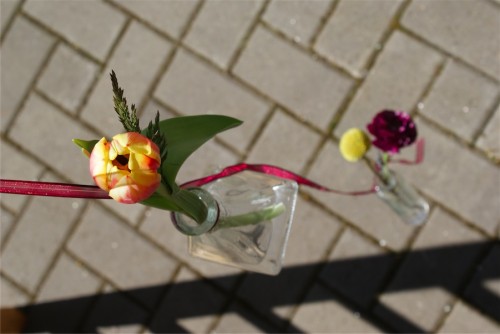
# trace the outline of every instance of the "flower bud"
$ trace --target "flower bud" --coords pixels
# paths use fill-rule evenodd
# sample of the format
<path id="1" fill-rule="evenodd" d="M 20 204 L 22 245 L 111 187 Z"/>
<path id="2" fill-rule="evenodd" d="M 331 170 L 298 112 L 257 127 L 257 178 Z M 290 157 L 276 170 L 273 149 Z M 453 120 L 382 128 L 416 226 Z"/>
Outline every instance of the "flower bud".
<path id="1" fill-rule="evenodd" d="M 114 136 L 110 143 L 103 137 L 94 147 L 90 156 L 90 173 L 97 185 L 102 189 L 109 192 L 110 197 L 121 203 L 129 204 L 138 202 L 146 199 L 152 195 L 160 184 L 161 176 L 157 171 L 160 166 L 161 161 L 158 147 L 150 139 L 136 132 L 129 132 Z"/>
<path id="2" fill-rule="evenodd" d="M 341 138 L 339 148 L 341 153 L 345 160 L 352 162 L 356 162 L 363 157 L 370 147 L 370 141 L 368 137 L 365 132 L 357 128 L 351 128 L 344 133 Z"/>

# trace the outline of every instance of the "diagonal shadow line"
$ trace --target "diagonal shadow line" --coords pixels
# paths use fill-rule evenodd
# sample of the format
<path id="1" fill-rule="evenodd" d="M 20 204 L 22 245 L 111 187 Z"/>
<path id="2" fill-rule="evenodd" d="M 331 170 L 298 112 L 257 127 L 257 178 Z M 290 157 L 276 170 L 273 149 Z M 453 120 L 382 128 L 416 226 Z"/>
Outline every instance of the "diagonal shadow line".
<path id="1" fill-rule="evenodd" d="M 125 293 L 138 298 L 159 296 L 169 289 L 167 295 L 161 303 L 152 322 L 146 310 L 138 308 L 126 308 L 122 292 L 115 292 L 23 306 L 28 320 L 25 332 L 73 332 L 81 330 L 96 332 L 98 327 L 140 324 L 148 326 L 152 332 L 182 332 L 187 331 L 177 322 L 181 319 L 222 314 L 233 311 L 249 321 L 251 318 L 237 310 L 224 311 L 221 304 L 217 305 L 210 297 L 200 298 L 198 292 L 211 289 L 204 279 L 125 290 Z M 441 288 L 464 300 L 471 306 L 493 320 L 500 323 L 500 296 L 483 287 L 486 280 L 500 279 L 500 266 L 493 265 L 487 270 L 478 270 L 473 279 L 474 285 L 479 293 L 479 298 L 461 292 L 459 279 L 478 266 L 478 254 L 486 249 L 500 249 L 500 243 L 489 241 L 422 249 L 399 253 L 406 258 L 384 293 L 415 290 L 429 288 Z M 394 257 L 393 253 L 322 262 L 283 268 L 280 276 L 284 279 L 310 275 L 311 271 L 328 267 L 329 271 L 340 272 L 368 264 L 372 267 L 386 263 L 388 257 Z M 386 330 L 384 323 L 397 324 L 398 331 L 425 332 L 422 328 L 386 305 L 376 305 L 385 313 L 387 322 L 381 322 L 375 318 L 364 319 L 376 327 Z M 274 307 L 295 305 L 299 301 L 285 292 L 273 295 L 272 301 L 256 311 L 268 318 L 279 318 L 273 311 Z M 251 273 L 244 280 L 256 278 L 261 286 L 261 293 L 266 295 L 266 282 L 276 278 Z M 301 303 L 305 305 L 330 300 L 332 295 L 316 295 L 308 297 Z M 240 274 L 210 278 L 220 284 L 233 282 Z M 357 308 L 343 298 L 336 298 L 336 302 L 354 312 Z M 169 297 L 169 293 L 175 289 L 178 296 L 186 296 L 187 302 L 182 303 Z M 255 321 L 254 325 L 264 331 L 271 331 L 267 325 Z M 298 332 L 303 330 L 290 323 L 287 331 Z M 83 316 L 90 310 L 92 320 L 89 326 L 87 317 Z M 78 327 L 82 321 L 87 323 L 86 327 Z M 472 260 L 473 268 L 466 264 Z"/>

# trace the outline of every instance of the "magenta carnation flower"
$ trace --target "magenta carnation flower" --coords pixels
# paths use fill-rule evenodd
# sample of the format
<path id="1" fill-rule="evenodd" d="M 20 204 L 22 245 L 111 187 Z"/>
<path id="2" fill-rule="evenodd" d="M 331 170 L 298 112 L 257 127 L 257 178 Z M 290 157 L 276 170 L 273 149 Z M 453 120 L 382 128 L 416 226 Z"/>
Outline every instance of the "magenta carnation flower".
<path id="1" fill-rule="evenodd" d="M 385 152 L 392 154 L 398 153 L 400 149 L 412 144 L 415 140 L 417 136 L 417 131 L 416 126 L 409 114 L 401 111 L 383 110 L 375 115 L 371 123 L 366 126 L 368 130 L 375 138 L 372 143 L 376 147 Z"/>

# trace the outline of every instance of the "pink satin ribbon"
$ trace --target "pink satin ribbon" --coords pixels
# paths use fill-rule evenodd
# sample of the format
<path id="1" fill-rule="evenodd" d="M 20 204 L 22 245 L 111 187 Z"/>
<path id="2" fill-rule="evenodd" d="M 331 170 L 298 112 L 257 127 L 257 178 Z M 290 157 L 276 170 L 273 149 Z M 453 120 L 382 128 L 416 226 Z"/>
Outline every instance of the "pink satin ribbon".
<path id="1" fill-rule="evenodd" d="M 106 199 L 110 198 L 107 192 L 94 185 L 84 185 L 33 181 L 11 180 L 0 179 L 0 193 L 17 194 L 23 195 L 40 196 L 65 197 L 76 198 L 102 199 Z"/>
<path id="2" fill-rule="evenodd" d="M 96 186 L 58 183 L 0 179 L 0 193 L 16 194 L 38 196 L 68 197 L 75 198 L 106 199 L 110 198 L 107 193 Z M 375 184 L 369 190 L 355 191 L 342 191 L 326 187 L 285 169 L 267 164 L 253 164 L 242 163 L 224 168 L 221 172 L 182 184 L 181 188 L 199 187 L 210 182 L 239 173 L 243 171 L 251 171 L 274 176 L 284 179 L 292 180 L 301 185 L 307 186 L 321 191 L 334 193 L 344 195 L 355 196 L 371 194 L 375 191 Z M 395 160 L 391 160 L 390 163 L 413 164 L 418 164 L 423 161 L 424 153 L 424 140 L 420 139 L 416 144 L 416 157 L 414 161 L 402 159 Z"/>
<path id="3" fill-rule="evenodd" d="M 321 185 L 299 175 L 279 167 L 263 164 L 253 164 L 241 163 L 224 168 L 221 172 L 205 177 L 187 182 L 181 185 L 181 188 L 186 188 L 199 187 L 203 185 L 214 181 L 218 179 L 226 177 L 245 171 L 251 171 L 274 176 L 284 179 L 292 180 L 301 185 L 307 186 L 321 191 L 353 196 L 370 194 L 374 192 L 374 186 L 368 190 L 360 191 L 342 191 L 329 188 Z"/>
<path id="4" fill-rule="evenodd" d="M 423 138 L 416 141 L 416 151 L 415 158 L 412 162 L 412 160 L 400 159 L 391 159 L 390 162 L 393 163 L 398 163 L 402 164 L 411 165 L 419 164 L 423 161 L 424 157 L 425 145 L 425 141 Z"/>

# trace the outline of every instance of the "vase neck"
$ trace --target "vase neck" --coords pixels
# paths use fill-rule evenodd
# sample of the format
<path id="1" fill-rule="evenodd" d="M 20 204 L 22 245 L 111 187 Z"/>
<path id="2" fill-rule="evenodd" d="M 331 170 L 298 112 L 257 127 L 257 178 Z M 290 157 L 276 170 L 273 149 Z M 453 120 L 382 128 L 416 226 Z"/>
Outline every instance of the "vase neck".
<path id="1" fill-rule="evenodd" d="M 389 169 L 388 165 L 389 157 L 387 153 L 383 152 L 379 152 L 376 161 L 375 168 L 375 172 L 378 174 L 379 178 L 386 186 L 391 184 L 395 182 L 394 173 L 393 171 Z"/>
<path id="2" fill-rule="evenodd" d="M 192 188 L 187 190 L 196 195 L 203 205 L 205 211 L 203 216 L 205 217 L 203 221 L 199 222 L 181 213 L 175 212 L 171 214 L 174 225 L 179 231 L 186 235 L 200 235 L 209 231 L 217 224 L 220 214 L 220 209 L 218 204 L 214 197 L 207 191 L 201 188 Z"/>

